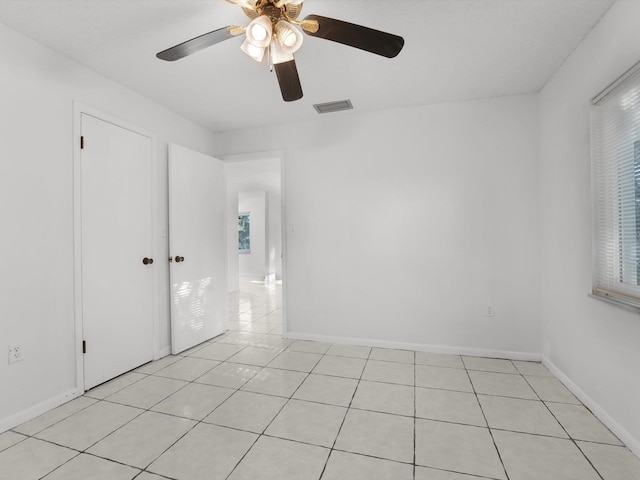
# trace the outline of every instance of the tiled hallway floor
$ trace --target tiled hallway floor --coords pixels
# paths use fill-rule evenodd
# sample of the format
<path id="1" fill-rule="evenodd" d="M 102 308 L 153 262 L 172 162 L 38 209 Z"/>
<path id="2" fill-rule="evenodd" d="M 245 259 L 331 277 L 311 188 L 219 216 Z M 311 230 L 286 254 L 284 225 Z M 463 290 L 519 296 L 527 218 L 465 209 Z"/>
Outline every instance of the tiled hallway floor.
<path id="1" fill-rule="evenodd" d="M 0 480 L 161 480 L 260 480 L 479 480 L 640 480 L 640 460 L 619 442 L 543 365 L 535 363 L 286 340 L 281 337 L 280 287 L 244 282 L 242 292 L 232 297 L 231 332 L 177 356 L 170 356 L 117 378 L 56 409 L 0 435 Z"/>

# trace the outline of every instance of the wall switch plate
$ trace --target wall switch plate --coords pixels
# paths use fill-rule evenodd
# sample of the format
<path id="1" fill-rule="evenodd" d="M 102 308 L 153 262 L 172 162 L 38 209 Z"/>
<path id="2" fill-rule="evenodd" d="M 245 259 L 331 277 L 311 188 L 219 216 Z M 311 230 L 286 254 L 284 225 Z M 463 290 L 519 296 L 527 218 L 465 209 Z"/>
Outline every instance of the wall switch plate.
<path id="1" fill-rule="evenodd" d="M 493 305 L 487 305 L 486 310 L 486 317 L 494 317 L 495 315 L 495 310 Z"/>
<path id="2" fill-rule="evenodd" d="M 22 346 L 18 346 L 14 345 L 15 346 L 9 346 L 9 364 L 15 363 L 23 360 L 23 355 Z"/>

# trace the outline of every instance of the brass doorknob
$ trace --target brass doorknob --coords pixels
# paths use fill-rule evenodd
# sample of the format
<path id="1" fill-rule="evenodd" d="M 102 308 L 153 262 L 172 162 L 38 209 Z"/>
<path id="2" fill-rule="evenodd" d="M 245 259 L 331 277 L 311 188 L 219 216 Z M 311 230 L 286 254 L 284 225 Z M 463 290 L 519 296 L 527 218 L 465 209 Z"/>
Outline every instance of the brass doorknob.
<path id="1" fill-rule="evenodd" d="M 153 260 L 154 259 L 145 257 L 142 262 L 143 262 L 144 265 L 148 265 L 153 264 Z"/>
<path id="2" fill-rule="evenodd" d="M 184 257 L 180 256 L 176 256 L 175 259 L 176 263 L 184 262 Z"/>

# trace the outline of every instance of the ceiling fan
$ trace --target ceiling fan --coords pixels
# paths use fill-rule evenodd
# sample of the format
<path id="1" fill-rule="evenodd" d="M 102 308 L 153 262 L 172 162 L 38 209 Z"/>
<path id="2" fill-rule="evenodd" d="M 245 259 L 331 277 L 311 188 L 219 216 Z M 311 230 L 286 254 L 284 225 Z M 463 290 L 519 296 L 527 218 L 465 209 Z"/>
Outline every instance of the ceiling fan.
<path id="1" fill-rule="evenodd" d="M 317 15 L 309 15 L 302 20 L 298 20 L 304 0 L 226 0 L 240 6 L 244 12 L 251 20 L 248 26 L 227 26 L 191 39 L 158 53 L 157 58 L 167 61 L 175 61 L 208 47 L 240 35 L 246 34 L 246 38 L 240 49 L 258 62 L 262 62 L 266 55 L 269 65 L 275 70 L 283 98 L 287 102 L 301 99 L 303 94 L 294 56 L 303 43 L 303 31 L 311 36 L 333 41 L 389 58 L 397 57 L 404 45 L 404 39 L 399 36 L 343 21 Z"/>

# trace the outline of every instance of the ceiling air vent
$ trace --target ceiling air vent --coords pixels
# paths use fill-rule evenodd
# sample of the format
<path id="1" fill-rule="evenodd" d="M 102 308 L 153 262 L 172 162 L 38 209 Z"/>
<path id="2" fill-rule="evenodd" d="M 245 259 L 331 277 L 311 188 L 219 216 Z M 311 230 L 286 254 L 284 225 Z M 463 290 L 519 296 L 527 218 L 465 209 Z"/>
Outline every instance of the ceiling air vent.
<path id="1" fill-rule="evenodd" d="M 337 101 L 318 104 L 313 105 L 316 111 L 320 114 L 337 112 L 340 111 L 353 109 L 353 106 L 350 100 L 340 100 L 342 101 Z"/>

